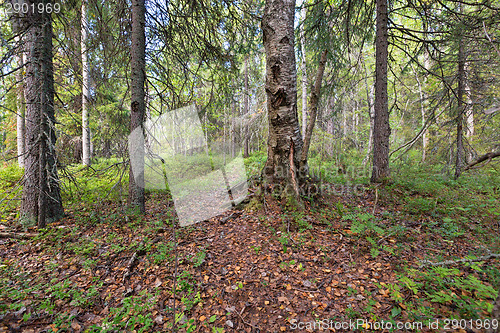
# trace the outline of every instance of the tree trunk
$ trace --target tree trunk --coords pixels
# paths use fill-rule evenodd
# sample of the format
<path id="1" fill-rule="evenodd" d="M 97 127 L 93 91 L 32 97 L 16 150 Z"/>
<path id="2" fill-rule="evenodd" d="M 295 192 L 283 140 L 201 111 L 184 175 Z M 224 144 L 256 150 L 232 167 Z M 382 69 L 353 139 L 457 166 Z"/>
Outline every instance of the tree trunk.
<path id="1" fill-rule="evenodd" d="M 23 66 L 26 62 L 24 42 L 22 39 L 23 30 L 22 26 L 23 22 L 20 14 L 10 16 L 12 24 L 12 29 L 15 36 L 16 47 L 18 47 L 18 52 L 16 55 L 16 63 L 19 68 L 16 73 L 16 109 L 16 127 L 17 157 L 19 167 L 24 167 L 25 151 L 25 109 L 24 86 L 23 82 L 24 78 L 23 72 L 24 70 Z"/>
<path id="2" fill-rule="evenodd" d="M 23 224 L 34 225 L 38 219 L 38 205 L 40 170 L 39 166 L 40 144 L 40 124 L 42 116 L 41 99 L 42 76 L 40 66 L 42 54 L 42 48 L 41 23 L 34 20 L 28 28 L 26 46 L 29 51 L 26 67 L 25 85 L 26 117 L 26 145 L 27 153 L 25 156 L 25 175 L 21 207 L 21 219 Z M 32 15 L 40 21 L 42 19 L 37 15 Z"/>
<path id="3" fill-rule="evenodd" d="M 310 115 L 309 121 L 307 125 L 306 131 L 304 133 L 304 144 L 302 149 L 301 158 L 301 167 L 306 169 L 307 165 L 307 161 L 308 153 L 309 149 L 316 118 L 318 107 L 319 99 L 320 101 L 321 84 L 324 72 L 326 66 L 327 56 L 327 50 L 324 50 L 322 53 L 318 68 L 318 71 L 315 80 L 315 82 L 311 96 L 309 105 Z"/>
<path id="4" fill-rule="evenodd" d="M 466 137 L 470 140 L 473 136 L 475 132 L 474 121 L 474 114 L 473 110 L 472 103 L 470 88 L 467 91 L 468 108 L 466 116 L 467 122 Z"/>
<path id="5" fill-rule="evenodd" d="M 87 0 L 82 0 L 81 11 L 81 46 L 82 68 L 82 144 L 83 151 L 82 158 L 82 163 L 87 166 L 91 165 L 90 133 L 89 124 L 89 101 L 90 97 L 89 82 L 90 84 L 89 75 L 89 68 L 87 44 L 88 44 L 88 25 L 86 5 Z"/>
<path id="6" fill-rule="evenodd" d="M 364 164 L 368 160 L 373 148 L 373 138 L 374 116 L 374 103 L 372 102 L 373 96 L 373 86 L 369 90 L 368 83 L 368 75 L 366 67 L 366 63 L 364 55 L 362 55 L 363 65 L 365 75 L 364 79 L 366 94 L 368 108 L 369 122 L 370 123 L 368 143 L 366 155 L 363 161 Z"/>
<path id="7" fill-rule="evenodd" d="M 465 58 L 464 47 L 463 43 L 462 36 L 459 36 L 458 49 L 458 77 L 457 100 L 458 98 L 457 107 L 457 116 L 456 120 L 457 126 L 456 140 L 457 148 L 457 153 L 455 165 L 455 178 L 458 178 L 461 174 L 464 163 L 463 127 L 463 118 L 464 108 L 463 97 L 464 93 L 465 73 Z M 462 11 L 460 4 L 460 11 Z"/>
<path id="8" fill-rule="evenodd" d="M 300 26 L 300 36 L 302 59 L 301 65 L 302 79 L 302 131 L 304 142 L 306 137 L 307 125 L 308 114 L 307 103 L 307 75 L 306 58 L 305 41 L 304 26 L 303 22 Z M 305 6 L 303 6 L 301 13 L 304 22 L 306 17 L 306 13 L 307 11 Z"/>
<path id="9" fill-rule="evenodd" d="M 467 127 L 466 128 L 465 135 L 469 143 L 469 146 L 471 146 L 471 141 L 474 135 L 475 130 L 474 125 L 474 110 L 472 98 L 472 91 L 466 79 L 465 86 L 465 93 L 467 97 L 466 110 L 465 114 Z M 469 163 L 473 160 L 474 156 L 474 151 L 471 149 L 467 155 L 467 163 Z"/>
<path id="10" fill-rule="evenodd" d="M 46 220 L 51 221 L 61 218 L 64 214 L 60 192 L 55 153 L 55 145 L 56 141 L 54 107 L 54 88 L 52 58 L 52 31 L 51 18 L 48 13 L 28 12 L 26 17 L 27 37 L 26 48 L 29 52 L 26 65 L 25 93 L 26 107 L 26 144 L 25 177 L 21 207 L 21 219 L 29 224 L 37 222 L 40 229 L 46 226 Z M 30 2 L 36 6 L 40 3 L 47 4 L 48 0 Z"/>
<path id="11" fill-rule="evenodd" d="M 25 105 L 23 77 L 23 68 L 18 70 L 16 74 L 17 88 L 17 112 L 16 116 L 17 124 L 17 146 L 18 164 L 20 167 L 24 167 L 25 151 L 25 135 L 26 137 L 25 128 Z M 20 50 L 21 53 L 16 55 L 18 67 L 22 67 L 25 63 L 25 59 L 24 50 Z M 16 38 L 18 42 L 22 44 L 19 38 Z"/>
<path id="12" fill-rule="evenodd" d="M 388 15 L 387 0 L 376 0 L 377 13 L 376 34 L 376 72 L 375 95 L 375 110 L 373 140 L 373 166 L 371 182 L 378 183 L 389 177 L 390 173 L 389 168 L 389 144 L 390 130 L 388 106 L 387 83 L 388 44 Z"/>
<path id="13" fill-rule="evenodd" d="M 299 159 L 303 144 L 298 119 L 297 107 L 296 64 L 294 49 L 294 24 L 295 0 L 266 0 L 262 21 L 263 39 L 266 56 L 266 79 L 265 88 L 267 96 L 268 123 L 269 127 L 268 144 L 268 157 L 263 172 L 264 181 L 275 185 L 275 190 L 287 198 L 293 196 L 299 199 Z"/>
<path id="14" fill-rule="evenodd" d="M 137 128 L 142 128 L 145 115 L 145 91 L 144 87 L 145 83 L 145 0 L 132 0 L 132 18 L 131 51 L 131 112 L 130 127 L 131 133 Z M 137 209 L 142 215 L 145 211 L 144 178 L 144 145 L 139 142 L 128 142 L 131 145 L 130 158 L 135 163 L 130 163 L 129 178 L 129 196 L 128 200 L 129 206 L 133 209 Z M 134 172 L 133 168 L 137 169 Z"/>
<path id="15" fill-rule="evenodd" d="M 238 117 L 238 112 L 239 108 L 236 107 L 236 103 L 234 99 L 232 99 L 231 103 L 231 107 L 230 128 L 230 135 L 231 139 L 230 146 L 231 157 L 233 160 L 236 154 L 236 133 L 235 122 L 235 118 Z"/>
<path id="16" fill-rule="evenodd" d="M 425 128 L 427 120 L 426 112 L 427 100 L 427 94 L 425 90 L 425 85 L 428 83 L 426 78 L 422 83 L 419 78 L 416 70 L 415 75 L 419 91 L 420 102 L 421 116 L 421 123 L 423 128 L 422 137 L 422 162 L 425 162 L 428 143 L 429 143 L 428 130 Z M 424 50 L 424 68 L 429 70 L 430 66 L 429 62 L 430 62 L 428 53 Z M 427 73 L 424 74 L 427 76 Z"/>
<path id="17" fill-rule="evenodd" d="M 248 63 L 248 56 L 244 63 L 244 83 L 243 108 L 244 120 L 248 116 L 249 110 L 249 86 Z M 244 139 L 243 146 L 244 146 L 243 155 L 245 158 L 249 156 L 249 131 L 248 124 L 244 122 L 243 127 L 243 141 Z"/>
<path id="18" fill-rule="evenodd" d="M 358 108 L 357 104 L 358 104 L 356 100 L 354 101 L 353 114 L 352 125 L 354 137 L 354 140 L 356 148 L 358 148 L 358 137 L 359 129 L 358 131 L 359 120 L 359 116 L 357 112 Z"/>
<path id="19" fill-rule="evenodd" d="M 347 112 L 345 107 L 342 107 L 342 123 L 343 135 L 342 137 L 344 140 L 347 136 Z"/>

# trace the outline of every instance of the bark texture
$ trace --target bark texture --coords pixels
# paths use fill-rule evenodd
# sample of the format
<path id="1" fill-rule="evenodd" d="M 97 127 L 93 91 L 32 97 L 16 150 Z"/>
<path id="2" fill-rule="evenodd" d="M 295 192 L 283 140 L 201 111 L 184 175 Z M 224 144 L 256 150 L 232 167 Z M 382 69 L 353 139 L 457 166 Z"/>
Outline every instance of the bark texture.
<path id="1" fill-rule="evenodd" d="M 262 20 L 263 39 L 266 55 L 266 79 L 265 88 L 267 96 L 267 104 L 269 128 L 268 145 L 268 158 L 263 173 L 264 180 L 268 183 L 282 186 L 282 195 L 286 189 L 287 194 L 297 194 L 300 180 L 297 176 L 299 169 L 299 161 L 303 143 L 300 131 L 297 109 L 296 62 L 294 50 L 294 22 L 295 0 L 267 0 L 265 5 L 264 14 Z M 295 190 L 290 192 L 290 187 Z"/>
<path id="2" fill-rule="evenodd" d="M 50 14 L 36 12 L 28 13 L 25 18 L 26 36 L 27 40 L 26 45 L 27 55 L 25 86 L 26 114 L 26 147 L 25 172 L 21 210 L 21 218 L 29 223 L 37 221 L 40 228 L 45 227 L 46 223 L 61 218 L 64 214 L 60 192 L 59 181 L 57 173 L 55 150 L 56 137 L 55 132 L 54 99 L 54 89 L 52 55 L 52 28 Z M 48 0 L 30 2 L 36 5 L 40 3 L 48 3 Z"/>
<path id="3" fill-rule="evenodd" d="M 307 87 L 308 83 L 307 76 L 307 70 L 306 57 L 305 42 L 304 23 L 302 23 L 300 27 L 300 38 L 302 58 L 301 64 L 302 80 L 302 133 L 305 142 L 305 139 L 307 128 L 308 111 L 307 106 Z M 302 7 L 301 14 L 304 21 L 305 21 L 307 10 L 305 6 Z"/>
<path id="4" fill-rule="evenodd" d="M 376 71 L 375 94 L 375 109 L 373 139 L 373 167 L 371 181 L 375 183 L 379 183 L 390 176 L 389 165 L 389 144 L 390 130 L 388 105 L 387 82 L 388 44 L 388 9 L 387 0 L 376 0 L 377 13 L 376 32 Z"/>
<path id="5" fill-rule="evenodd" d="M 89 101 L 90 97 L 89 82 L 90 84 L 88 54 L 87 46 L 88 40 L 88 25 L 86 4 L 87 0 L 83 0 L 81 7 L 81 46 L 82 68 L 82 163 L 87 166 L 91 165 L 90 133 L 89 124 Z"/>
<path id="6" fill-rule="evenodd" d="M 131 59 L 131 112 L 130 127 L 131 133 L 138 127 L 142 128 L 145 115 L 145 91 L 144 87 L 145 83 L 145 0 L 132 0 L 132 28 Z M 141 213 L 145 213 L 144 180 L 144 146 L 140 144 L 133 144 L 134 148 L 131 153 L 135 156 L 131 156 L 136 162 L 130 163 L 129 178 L 129 205 L 132 209 L 136 209 Z M 132 165 L 142 172 L 133 172 Z"/>

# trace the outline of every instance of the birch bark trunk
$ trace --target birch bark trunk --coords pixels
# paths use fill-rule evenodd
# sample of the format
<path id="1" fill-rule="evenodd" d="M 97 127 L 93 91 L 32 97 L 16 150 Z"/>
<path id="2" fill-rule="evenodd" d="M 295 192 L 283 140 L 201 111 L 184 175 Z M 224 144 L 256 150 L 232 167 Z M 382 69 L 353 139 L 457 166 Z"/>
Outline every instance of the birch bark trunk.
<path id="1" fill-rule="evenodd" d="M 282 197 L 291 195 L 299 199 L 299 161 L 303 143 L 299 125 L 297 109 L 296 62 L 294 48 L 295 44 L 294 37 L 294 24 L 295 0 L 266 0 L 262 21 L 263 39 L 266 56 L 266 79 L 265 88 L 267 96 L 267 103 L 269 130 L 268 141 L 268 157 L 263 172 L 264 181 L 276 185 Z"/>

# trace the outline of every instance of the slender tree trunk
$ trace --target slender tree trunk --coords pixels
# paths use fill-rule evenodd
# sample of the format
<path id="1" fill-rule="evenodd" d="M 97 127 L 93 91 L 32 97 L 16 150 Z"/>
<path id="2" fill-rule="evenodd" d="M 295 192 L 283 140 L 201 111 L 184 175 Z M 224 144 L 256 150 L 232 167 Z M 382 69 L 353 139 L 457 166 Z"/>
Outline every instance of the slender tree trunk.
<path id="1" fill-rule="evenodd" d="M 12 23 L 12 29 L 15 35 L 15 39 L 16 45 L 19 49 L 16 58 L 17 65 L 20 69 L 16 73 L 16 108 L 17 106 L 16 115 L 16 127 L 17 157 L 19 167 L 24 167 L 25 151 L 25 109 L 24 86 L 23 82 L 24 78 L 23 72 L 24 70 L 23 66 L 26 62 L 25 49 L 24 42 L 21 37 L 23 32 L 22 26 L 23 22 L 19 13 L 16 16 L 12 15 L 10 19 Z"/>
<path id="2" fill-rule="evenodd" d="M 243 147 L 244 145 L 243 156 L 245 158 L 249 156 L 249 130 L 246 118 L 249 112 L 249 85 L 248 62 L 248 56 L 244 63 L 244 83 L 243 110 L 244 117 L 243 118 L 245 123 L 241 125 L 243 125 Z"/>
<path id="3" fill-rule="evenodd" d="M 88 25 L 86 4 L 88 0 L 82 0 L 81 11 L 81 46 L 82 68 L 82 80 L 83 78 L 82 87 L 82 151 L 83 149 L 82 163 L 87 166 L 91 166 L 91 153 L 89 121 L 89 102 L 90 96 L 89 83 L 90 83 L 89 76 L 89 68 L 87 44 L 88 44 Z"/>
<path id="4" fill-rule="evenodd" d="M 230 146 L 231 158 L 233 159 L 235 156 L 236 145 L 235 118 L 238 117 L 238 109 L 240 109 L 236 107 L 236 102 L 232 100 L 231 104 L 231 108 L 230 129 L 230 135 L 231 141 Z"/>
<path id="5" fill-rule="evenodd" d="M 347 112 L 345 107 L 343 107 L 342 110 L 342 124 L 343 134 L 343 138 L 344 140 L 347 136 Z"/>
<path id="6" fill-rule="evenodd" d="M 415 73 L 415 77 L 417 82 L 419 93 L 420 100 L 421 120 L 422 127 L 426 126 L 427 117 L 426 114 L 427 98 L 427 94 L 425 91 L 425 86 L 427 82 L 426 78 L 422 83 L 419 78 L 416 70 Z M 426 157 L 426 153 L 429 140 L 428 137 L 428 130 L 424 129 L 422 133 L 422 162 L 425 162 Z M 425 52 L 424 57 L 424 68 L 428 69 L 430 68 L 429 59 L 427 52 Z"/>
<path id="7" fill-rule="evenodd" d="M 426 91 L 427 79 L 427 72 L 426 74 L 426 78 L 424 79 L 423 86 L 423 92 L 422 96 L 424 100 L 423 101 L 424 108 L 422 111 L 422 126 L 424 126 L 427 120 L 426 119 L 426 113 L 425 115 L 426 110 L 425 106 L 429 104 L 427 100 L 428 99 L 428 95 Z M 425 129 L 422 135 L 423 153 L 422 157 L 422 161 L 425 161 L 426 157 L 426 152 L 429 142 L 429 134 L 427 129 Z M 429 71 L 431 67 L 429 54 L 425 51 L 424 58 L 424 67 Z"/>
<path id="8" fill-rule="evenodd" d="M 354 137 L 354 140 L 356 148 L 358 148 L 358 132 L 359 116 L 357 112 L 357 101 L 354 101 L 353 112 L 352 117 L 353 115 L 352 121 L 352 125 Z"/>
<path id="9" fill-rule="evenodd" d="M 455 165 L 455 178 L 458 178 L 461 174 L 464 163 L 463 127 L 463 118 L 464 108 L 463 97 L 464 93 L 465 73 L 465 57 L 463 41 L 461 36 L 459 36 L 458 49 L 458 81 L 457 96 L 458 100 L 457 105 L 457 117 L 456 121 L 457 125 L 456 134 L 457 153 Z"/>
<path id="10" fill-rule="evenodd" d="M 374 143 L 373 166 L 371 182 L 378 183 L 389 177 L 390 173 L 389 168 L 389 143 L 390 131 L 388 105 L 387 84 L 388 43 L 388 9 L 387 0 L 376 0 L 377 13 L 376 34 L 376 71 L 374 133 L 373 132 Z"/>
<path id="11" fill-rule="evenodd" d="M 469 85 L 466 80 L 465 87 L 465 89 L 467 98 L 466 117 L 466 125 L 467 123 L 465 134 L 470 146 L 470 143 L 474 134 L 475 129 L 474 126 L 474 114 L 472 98 L 472 93 Z M 467 164 L 471 162 L 474 158 L 474 153 L 472 149 L 471 149 L 467 155 Z"/>
<path id="12" fill-rule="evenodd" d="M 473 110 L 471 92 L 470 88 L 468 84 L 466 84 L 467 105 L 467 111 L 466 115 L 467 121 L 466 138 L 471 139 L 475 132 L 474 121 L 474 114 Z"/>
<path id="13" fill-rule="evenodd" d="M 17 123 L 17 144 L 18 164 L 20 167 L 24 167 L 25 149 L 25 103 L 24 92 L 23 75 L 22 73 L 24 69 L 20 69 L 16 74 L 17 88 L 17 113 L 16 117 Z M 25 64 L 25 60 L 24 51 L 20 51 L 22 52 L 16 56 L 18 66 Z"/>
<path id="14" fill-rule="evenodd" d="M 222 152 L 224 155 L 224 167 L 226 164 L 226 136 L 227 132 L 226 127 L 226 118 L 227 120 L 226 112 L 226 108 L 224 107 L 222 115 Z"/>
<path id="15" fill-rule="evenodd" d="M 370 124 L 369 133 L 368 143 L 366 155 L 363 161 L 365 162 L 368 161 L 368 160 L 373 148 L 373 138 L 374 116 L 374 104 L 372 101 L 373 97 L 372 99 L 373 90 L 371 92 L 368 86 L 368 75 L 366 67 L 366 62 L 364 56 L 362 56 L 363 62 L 363 66 L 365 74 L 365 78 L 364 79 L 366 94 L 368 109 L 369 120 Z M 373 85 L 372 88 L 373 89 Z"/>
<path id="16" fill-rule="evenodd" d="M 46 13 L 28 12 L 26 19 L 27 35 L 26 49 L 28 53 L 26 68 L 25 90 L 26 110 L 26 143 L 25 176 L 21 206 L 21 219 L 28 223 L 38 222 L 38 227 L 42 228 L 46 226 L 46 221 L 51 221 L 61 218 L 64 214 L 60 192 L 55 152 L 56 137 L 55 132 L 54 99 L 54 88 L 52 58 L 52 28 L 50 15 Z M 46 4 L 48 0 L 29 2 L 36 7 L 39 3 Z"/>
<path id="17" fill-rule="evenodd" d="M 302 149 L 301 158 L 301 167 L 304 168 L 307 166 L 307 158 L 313 131 L 316 119 L 319 101 L 320 100 L 321 84 L 325 69 L 327 60 L 327 50 L 324 50 L 322 53 L 318 68 L 318 71 L 315 80 L 315 82 L 311 96 L 309 105 L 310 115 L 309 121 L 307 124 L 306 130 L 304 133 L 304 144 Z"/>
<path id="18" fill-rule="evenodd" d="M 419 91 L 421 100 L 420 104 L 421 112 L 421 123 L 422 127 L 426 126 L 426 110 L 424 104 L 424 95 L 422 89 L 422 88 L 419 83 Z M 422 162 L 425 162 L 426 158 L 426 153 L 428 144 L 427 129 L 424 129 L 423 133 L 422 134 Z"/>
<path id="19" fill-rule="evenodd" d="M 142 129 L 145 115 L 145 12 L 145 0 L 132 0 L 132 13 L 131 56 L 131 113 L 130 126 L 131 134 L 137 127 Z M 130 163 L 129 178 L 129 196 L 128 201 L 131 208 L 136 209 L 141 213 L 145 213 L 144 176 L 144 145 L 139 142 L 129 142 L 131 145 L 131 160 L 134 159 L 134 163 Z M 136 168 L 135 172 L 132 168 Z"/>
<path id="20" fill-rule="evenodd" d="M 427 118 L 426 112 L 428 104 L 428 95 L 426 91 L 428 71 L 430 70 L 431 66 L 430 60 L 430 56 L 426 48 L 424 51 L 424 67 L 426 71 L 424 75 L 424 80 L 421 85 L 416 72 L 418 86 L 419 84 L 419 91 L 421 102 L 420 104 L 421 108 L 421 123 L 423 127 L 426 126 Z M 427 149 L 429 141 L 428 131 L 425 127 L 422 134 L 422 162 L 425 162 L 427 155 Z M 426 22 L 424 22 L 423 30 L 426 32 L 428 31 L 428 26 Z"/>
<path id="21" fill-rule="evenodd" d="M 305 140 L 306 135 L 308 114 L 307 103 L 307 83 L 308 85 L 307 74 L 306 58 L 305 41 L 304 26 L 303 22 L 300 26 L 300 36 L 302 59 L 301 63 L 302 81 L 302 127 L 303 139 Z M 302 7 L 301 14 L 304 21 L 305 21 L 307 11 L 305 6 Z"/>
<path id="22" fill-rule="evenodd" d="M 266 80 L 265 87 L 267 98 L 268 122 L 269 126 L 268 147 L 268 157 L 263 172 L 263 176 L 266 182 L 281 187 L 276 189 L 284 197 L 295 197 L 299 200 L 299 160 L 303 144 L 298 120 L 297 105 L 296 69 L 294 31 L 295 0 L 266 0 L 262 21 L 263 39 L 266 56 Z"/>

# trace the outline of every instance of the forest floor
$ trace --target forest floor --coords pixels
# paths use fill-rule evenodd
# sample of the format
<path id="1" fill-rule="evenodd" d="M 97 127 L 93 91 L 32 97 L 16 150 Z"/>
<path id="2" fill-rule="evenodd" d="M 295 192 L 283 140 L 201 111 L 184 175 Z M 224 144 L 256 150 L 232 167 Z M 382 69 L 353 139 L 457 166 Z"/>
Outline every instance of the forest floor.
<path id="1" fill-rule="evenodd" d="M 499 216 L 489 208 L 498 204 L 498 196 L 480 213 L 457 205 L 443 218 L 436 206 L 426 211 L 425 201 L 408 213 L 412 202 L 400 198 L 425 197 L 396 185 L 387 189 L 366 187 L 362 194 L 329 195 L 308 204 L 304 212 L 285 212 L 279 202 L 271 200 L 253 210 L 248 209 L 227 211 L 224 215 L 186 227 L 172 229 L 173 203 L 166 194 L 148 193 L 147 214 L 142 217 L 124 212 L 122 204 L 112 201 L 97 204 L 75 203 L 66 208 L 67 217 L 41 231 L 23 230 L 7 219 L 0 223 L 0 232 L 24 236 L 28 239 L 5 237 L 0 239 L 0 332 L 170 332 L 175 307 L 178 332 L 308 332 L 317 331 L 350 332 L 439 332 L 481 332 L 491 323 L 487 321 L 500 279 L 500 258 L 490 255 L 499 252 Z M 429 261 L 436 262 L 466 258 L 464 262 L 455 262 L 434 266 Z"/>

